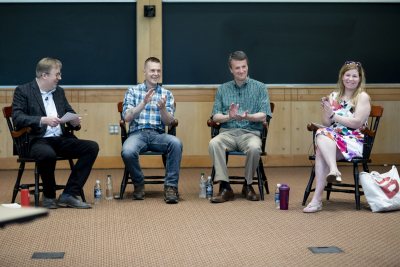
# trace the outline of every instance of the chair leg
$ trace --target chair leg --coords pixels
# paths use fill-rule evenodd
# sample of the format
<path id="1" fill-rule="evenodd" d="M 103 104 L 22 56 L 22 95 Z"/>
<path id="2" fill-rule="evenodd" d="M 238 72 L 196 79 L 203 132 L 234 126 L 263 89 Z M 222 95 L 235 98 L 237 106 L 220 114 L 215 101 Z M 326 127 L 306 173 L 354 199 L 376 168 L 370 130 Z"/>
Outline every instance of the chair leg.
<path id="1" fill-rule="evenodd" d="M 39 175 L 38 166 L 36 162 L 35 164 L 35 168 L 34 173 L 35 179 L 34 177 L 35 181 L 34 198 L 35 200 L 35 207 L 38 207 L 39 205 Z"/>
<path id="2" fill-rule="evenodd" d="M 306 187 L 303 199 L 302 205 L 305 206 L 307 200 L 312 190 L 312 187 L 315 176 L 315 166 L 313 166 L 312 169 L 308 183 Z"/>
<path id="3" fill-rule="evenodd" d="M 268 182 L 265 172 L 263 164 L 261 158 L 260 161 L 260 169 L 263 181 L 265 189 L 266 189 L 266 194 L 270 194 Z"/>
<path id="4" fill-rule="evenodd" d="M 354 179 L 355 189 L 355 193 L 356 209 L 359 210 L 361 209 L 360 200 L 359 180 L 359 173 L 358 166 L 359 165 L 355 164 L 353 166 Z"/>
<path id="5" fill-rule="evenodd" d="M 122 178 L 120 190 L 120 199 L 123 199 L 123 197 L 126 187 L 129 177 L 129 173 L 126 167 L 125 166 L 124 171 L 123 178 Z"/>
<path id="6" fill-rule="evenodd" d="M 211 173 L 211 178 L 212 182 L 214 182 L 215 174 L 215 168 L 213 165 Z"/>
<path id="7" fill-rule="evenodd" d="M 260 167 L 257 168 L 257 173 L 258 185 L 260 197 L 261 200 L 264 201 L 264 186 L 263 184 L 264 180 L 261 173 Z"/>
<path id="8" fill-rule="evenodd" d="M 25 162 L 20 162 L 20 164 L 16 181 L 14 187 L 12 198 L 11 204 L 12 203 L 14 203 L 17 195 L 19 191 L 20 187 L 20 183 L 25 166 Z"/>
<path id="9" fill-rule="evenodd" d="M 325 199 L 329 200 L 330 198 L 331 191 L 332 187 L 332 183 L 328 183 L 325 190 L 327 191 L 327 198 Z"/>

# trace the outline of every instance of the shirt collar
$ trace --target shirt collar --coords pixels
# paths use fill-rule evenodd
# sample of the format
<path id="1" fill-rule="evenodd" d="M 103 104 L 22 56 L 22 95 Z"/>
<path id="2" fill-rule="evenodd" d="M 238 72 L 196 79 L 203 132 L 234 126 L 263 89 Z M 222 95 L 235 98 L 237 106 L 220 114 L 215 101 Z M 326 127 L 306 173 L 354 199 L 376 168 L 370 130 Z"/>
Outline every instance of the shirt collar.
<path id="1" fill-rule="evenodd" d="M 249 79 L 249 76 L 248 76 L 241 86 L 238 86 L 235 80 L 232 81 L 235 87 L 235 88 L 239 88 L 239 89 L 245 86 L 246 86 L 249 81 L 250 77 Z"/>

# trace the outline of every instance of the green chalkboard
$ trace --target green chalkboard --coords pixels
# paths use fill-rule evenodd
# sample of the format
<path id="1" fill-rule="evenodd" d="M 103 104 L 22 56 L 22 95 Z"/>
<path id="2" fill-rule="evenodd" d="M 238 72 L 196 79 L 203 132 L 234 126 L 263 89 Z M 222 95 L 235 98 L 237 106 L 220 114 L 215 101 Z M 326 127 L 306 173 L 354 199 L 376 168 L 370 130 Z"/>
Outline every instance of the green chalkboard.
<path id="1" fill-rule="evenodd" d="M 347 60 L 361 61 L 366 71 L 367 83 L 400 83 L 400 4 L 343 3 L 201 3 L 201 4 L 163 3 L 163 36 L 164 84 L 218 84 L 232 78 L 227 66 L 227 58 L 230 51 L 243 50 L 248 54 L 250 61 L 250 76 L 269 84 L 305 84 L 336 83 L 339 68 Z"/>
<path id="2" fill-rule="evenodd" d="M 16 85 L 30 81 L 34 78 L 36 63 L 43 57 L 49 56 L 59 58 L 63 63 L 63 79 L 61 84 L 70 85 L 124 85 L 136 83 L 136 3 L 89 3 L 83 4 L 72 3 L 46 4 L 42 3 L 32 4 L 0 4 L 0 85 Z"/>

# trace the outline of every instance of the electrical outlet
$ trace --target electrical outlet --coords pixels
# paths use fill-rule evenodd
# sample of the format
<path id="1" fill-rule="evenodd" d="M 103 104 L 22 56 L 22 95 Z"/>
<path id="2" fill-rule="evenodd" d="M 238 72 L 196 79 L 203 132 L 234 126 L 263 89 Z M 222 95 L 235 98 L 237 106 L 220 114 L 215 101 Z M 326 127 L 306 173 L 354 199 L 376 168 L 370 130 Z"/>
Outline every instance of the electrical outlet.
<path id="1" fill-rule="evenodd" d="M 109 124 L 108 129 L 110 135 L 118 135 L 119 133 L 119 125 L 117 124 Z"/>

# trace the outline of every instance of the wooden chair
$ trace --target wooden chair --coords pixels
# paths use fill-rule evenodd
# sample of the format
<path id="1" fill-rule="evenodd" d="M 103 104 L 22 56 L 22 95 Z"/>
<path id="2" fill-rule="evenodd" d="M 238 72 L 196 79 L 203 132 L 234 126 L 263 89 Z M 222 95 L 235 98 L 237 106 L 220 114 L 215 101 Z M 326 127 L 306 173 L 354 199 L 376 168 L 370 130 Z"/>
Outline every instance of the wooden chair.
<path id="1" fill-rule="evenodd" d="M 257 173 L 257 182 L 254 181 L 253 184 L 257 184 L 259 189 L 260 197 L 261 200 L 264 200 L 264 188 L 265 186 L 266 193 L 269 194 L 269 188 L 268 183 L 263 164 L 262 158 L 260 158 L 256 173 Z M 267 116 L 266 121 L 262 123 L 263 125 L 263 129 L 260 136 L 262 141 L 261 151 L 261 156 L 265 156 L 266 154 L 265 150 L 270 121 L 271 117 Z M 221 125 L 215 122 L 211 118 L 207 121 L 207 125 L 211 128 L 211 139 L 218 135 Z M 245 184 L 245 177 L 241 176 L 229 176 L 230 184 Z M 228 162 L 229 156 L 246 156 L 245 152 L 237 151 L 226 151 L 226 165 Z M 213 165 L 211 175 L 213 182 L 215 175 L 215 168 Z M 270 105 L 271 112 L 273 113 L 275 104 L 271 102 Z"/>
<path id="2" fill-rule="evenodd" d="M 359 165 L 361 164 L 364 172 L 369 172 L 368 163 L 371 162 L 370 157 L 380 120 L 383 113 L 383 107 L 372 105 L 367 127 L 365 127 L 362 131 L 364 135 L 363 156 L 354 158 L 350 161 L 344 160 L 346 159 L 336 161 L 339 162 L 353 165 L 353 175 L 354 183 L 328 183 L 323 190 L 327 191 L 327 200 L 329 200 L 331 192 L 351 193 L 355 195 L 356 209 L 360 211 L 360 196 L 364 194 L 361 186 L 359 182 Z M 312 186 L 315 176 L 315 166 L 313 165 L 308 183 L 305 190 L 302 205 L 304 206 L 310 193 L 316 191 Z M 306 126 L 308 130 L 313 132 L 314 155 L 309 156 L 310 161 L 315 161 L 315 134 L 318 129 L 315 125 L 310 124 Z"/>
<path id="3" fill-rule="evenodd" d="M 122 115 L 123 107 L 123 102 L 118 102 L 117 107 L 118 111 L 120 114 L 120 119 L 119 123 L 120 127 L 121 142 L 122 146 L 128 137 L 127 123 L 124 120 Z M 126 166 L 125 166 L 120 188 L 120 199 L 123 199 L 123 196 L 126 189 L 127 184 L 133 184 L 133 181 L 129 172 Z M 164 176 L 156 175 L 151 176 L 144 176 L 144 184 L 164 184 Z M 140 153 L 140 155 L 147 156 L 161 155 L 164 167 L 165 167 L 166 163 L 166 154 L 161 152 L 146 151 Z M 167 133 L 176 136 L 176 128 L 178 125 L 178 121 L 176 118 L 171 125 L 167 127 Z"/>
<path id="4" fill-rule="evenodd" d="M 29 151 L 30 147 L 28 135 L 31 130 L 31 127 L 25 127 L 17 131 L 14 126 L 12 119 L 12 106 L 7 106 L 2 109 L 5 120 L 6 119 L 7 123 L 13 142 L 13 155 L 18 155 L 17 162 L 20 164 L 16 181 L 14 186 L 12 198 L 11 202 L 14 203 L 15 200 L 18 193 L 21 188 L 21 182 L 22 176 L 24 172 L 26 163 L 34 163 L 34 183 L 24 184 L 29 187 L 30 193 L 34 193 L 35 206 L 39 206 L 39 193 L 43 191 L 42 188 L 43 183 L 39 182 L 39 178 L 40 174 L 38 170 L 38 165 L 36 159 L 29 156 Z M 62 160 L 68 160 L 71 170 L 75 164 L 74 163 L 72 158 L 57 157 L 57 161 Z M 56 185 L 56 190 L 60 190 L 65 188 L 65 185 Z M 86 202 L 83 190 L 81 192 L 81 199 Z M 66 129 L 71 131 L 73 129 Z M 33 187 L 35 189 L 30 189 Z"/>

